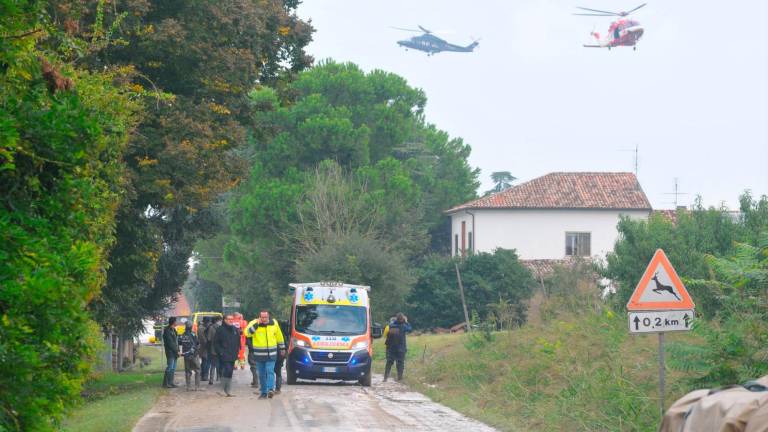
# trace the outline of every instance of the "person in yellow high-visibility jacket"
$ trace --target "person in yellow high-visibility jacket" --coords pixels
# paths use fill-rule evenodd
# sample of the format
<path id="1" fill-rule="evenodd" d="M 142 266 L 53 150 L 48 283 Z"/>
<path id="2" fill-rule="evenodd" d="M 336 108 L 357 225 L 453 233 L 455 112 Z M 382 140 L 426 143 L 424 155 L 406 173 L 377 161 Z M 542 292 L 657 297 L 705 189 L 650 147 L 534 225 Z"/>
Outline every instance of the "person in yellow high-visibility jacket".
<path id="1" fill-rule="evenodd" d="M 246 335 L 251 338 L 252 353 L 255 360 L 256 360 L 259 379 L 260 392 L 259 399 L 273 398 L 275 391 L 275 375 L 274 370 L 278 355 L 285 357 L 285 340 L 279 325 L 277 321 L 271 319 L 267 311 L 261 311 L 259 318 L 252 321 L 246 326 Z"/>

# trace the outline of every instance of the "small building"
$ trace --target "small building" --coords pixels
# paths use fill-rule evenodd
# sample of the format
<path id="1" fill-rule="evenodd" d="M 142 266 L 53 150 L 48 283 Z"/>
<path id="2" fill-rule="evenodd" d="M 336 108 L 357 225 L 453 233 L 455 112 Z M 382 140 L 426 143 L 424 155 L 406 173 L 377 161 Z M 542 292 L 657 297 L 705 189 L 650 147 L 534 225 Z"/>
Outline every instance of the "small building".
<path id="1" fill-rule="evenodd" d="M 647 219 L 653 210 L 634 173 L 584 172 L 557 172 L 545 175 L 502 191 L 460 205 L 446 211 L 451 218 L 451 242 L 453 255 L 464 255 L 477 252 L 491 252 L 498 248 L 515 249 L 522 260 L 560 260 L 576 257 L 604 258 L 607 253 L 612 250 L 618 237 L 617 224 L 622 216 L 638 219 Z"/>

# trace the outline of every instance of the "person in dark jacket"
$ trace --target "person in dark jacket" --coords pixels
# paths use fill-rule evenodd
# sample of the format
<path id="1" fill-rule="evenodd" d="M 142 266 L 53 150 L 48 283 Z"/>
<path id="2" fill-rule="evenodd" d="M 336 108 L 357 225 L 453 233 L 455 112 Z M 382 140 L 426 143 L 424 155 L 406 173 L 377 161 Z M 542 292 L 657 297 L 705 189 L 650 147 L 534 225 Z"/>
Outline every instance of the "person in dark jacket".
<path id="1" fill-rule="evenodd" d="M 221 316 L 214 316 L 212 321 L 206 332 L 206 338 L 208 342 L 208 350 L 209 362 L 210 364 L 208 377 L 209 381 L 209 385 L 213 385 L 215 374 L 217 382 L 220 378 L 221 370 L 219 357 L 215 347 L 214 341 L 215 335 L 220 326 Z"/>
<path id="2" fill-rule="evenodd" d="M 401 381 L 403 377 L 405 356 L 407 349 L 406 334 L 411 331 L 412 327 L 407 321 L 407 317 L 402 313 L 398 313 L 396 316 L 386 327 L 383 335 L 385 339 L 386 351 L 386 360 L 384 376 L 384 381 L 387 381 L 393 364 L 396 363 L 397 373 L 397 381 Z"/>
<path id="3" fill-rule="evenodd" d="M 193 332 L 193 324 L 188 320 L 185 324 L 185 331 L 179 338 L 179 343 L 181 350 L 181 355 L 184 359 L 186 390 L 191 391 L 191 377 L 194 372 L 195 391 L 199 390 L 200 382 L 200 368 L 199 347 L 198 338 Z"/>
<path id="4" fill-rule="evenodd" d="M 231 383 L 235 363 L 238 359 L 240 349 L 241 337 L 239 330 L 233 324 L 234 319 L 232 315 L 227 315 L 223 325 L 217 329 L 214 339 L 215 348 L 220 358 L 222 380 L 225 394 L 229 397 L 234 396 L 231 392 Z"/>
<path id="5" fill-rule="evenodd" d="M 175 317 L 168 317 L 168 325 L 163 330 L 162 336 L 165 354 L 167 361 L 167 367 L 165 371 L 164 380 L 162 386 L 165 388 L 174 388 L 178 386 L 174 383 L 174 377 L 177 359 L 179 355 L 178 334 L 175 327 L 176 319 Z"/>
<path id="6" fill-rule="evenodd" d="M 210 324 L 210 317 L 207 316 L 203 318 L 201 325 L 198 326 L 198 330 L 196 334 L 198 338 L 198 352 L 201 363 L 201 378 L 204 382 L 208 380 L 208 374 L 210 367 L 208 353 L 209 351 L 208 346 L 208 342 L 206 333 L 207 329 Z"/>

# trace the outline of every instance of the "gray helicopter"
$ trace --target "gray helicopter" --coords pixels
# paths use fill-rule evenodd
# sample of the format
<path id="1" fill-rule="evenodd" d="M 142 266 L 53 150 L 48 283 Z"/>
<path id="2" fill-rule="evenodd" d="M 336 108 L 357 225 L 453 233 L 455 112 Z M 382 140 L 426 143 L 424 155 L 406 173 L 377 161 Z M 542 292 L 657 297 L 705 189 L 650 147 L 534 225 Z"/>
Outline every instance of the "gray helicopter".
<path id="1" fill-rule="evenodd" d="M 441 52 L 473 52 L 474 48 L 480 43 L 476 40 L 466 46 L 462 46 L 449 43 L 443 39 L 434 35 L 431 31 L 419 25 L 419 30 L 394 27 L 391 28 L 400 30 L 421 33 L 421 35 L 415 36 L 409 39 L 397 41 L 398 45 L 403 47 L 407 50 L 412 49 L 426 52 L 428 56 Z"/>

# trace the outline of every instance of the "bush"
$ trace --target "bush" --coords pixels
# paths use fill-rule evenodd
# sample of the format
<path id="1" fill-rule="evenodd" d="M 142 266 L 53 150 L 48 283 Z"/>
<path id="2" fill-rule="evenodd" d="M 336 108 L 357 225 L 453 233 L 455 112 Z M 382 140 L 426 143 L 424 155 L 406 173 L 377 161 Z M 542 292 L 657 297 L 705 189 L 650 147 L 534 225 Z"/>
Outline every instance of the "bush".
<path id="1" fill-rule="evenodd" d="M 464 317 L 456 275 L 455 264 L 459 266 L 464 287 L 468 309 L 477 312 L 481 318 L 488 319 L 498 304 L 506 304 L 510 307 L 505 307 L 506 315 L 512 317 L 512 324 L 525 323 L 527 306 L 525 302 L 531 296 L 534 281 L 530 273 L 519 261 L 515 252 L 511 250 L 497 249 L 493 254 L 481 253 L 469 256 L 462 260 L 436 255 L 428 257 L 418 270 L 419 274 L 415 287 L 408 299 L 408 311 L 409 321 L 419 328 L 449 327 L 464 321 Z"/>
<path id="2" fill-rule="evenodd" d="M 391 315 L 403 309 L 406 297 L 411 290 L 413 279 L 402 257 L 395 252 L 386 250 L 382 241 L 363 237 L 358 234 L 351 234 L 328 243 L 317 252 L 303 257 L 297 265 L 297 276 L 300 281 L 334 280 L 371 286 L 372 312 L 375 320 L 383 322 Z"/>

